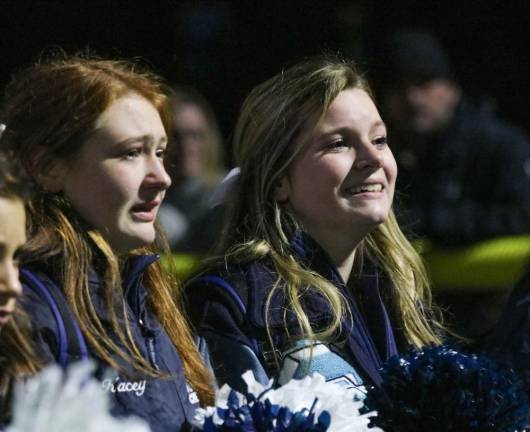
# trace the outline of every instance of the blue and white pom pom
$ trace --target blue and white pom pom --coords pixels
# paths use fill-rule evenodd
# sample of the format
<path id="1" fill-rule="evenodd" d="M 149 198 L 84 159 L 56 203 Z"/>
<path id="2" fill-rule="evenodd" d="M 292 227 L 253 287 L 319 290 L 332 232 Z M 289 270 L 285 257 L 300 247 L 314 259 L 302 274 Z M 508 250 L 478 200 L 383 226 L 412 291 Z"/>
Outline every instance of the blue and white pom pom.
<path id="1" fill-rule="evenodd" d="M 90 363 L 85 362 L 71 365 L 65 373 L 58 365 L 48 366 L 35 376 L 25 382 L 16 384 L 13 408 L 13 421 L 7 428 L 5 432 L 150 432 L 150 428 L 144 421 L 137 418 L 124 418 L 118 419 L 111 416 L 108 395 L 101 389 L 101 383 L 92 377 L 94 366 Z"/>
<path id="2" fill-rule="evenodd" d="M 528 396 L 523 389 L 523 382 L 513 371 L 488 358 L 475 355 L 462 353 L 448 346 L 443 345 L 425 348 L 421 351 L 412 351 L 409 355 L 391 358 L 384 367 L 382 387 L 369 389 L 365 404 L 366 410 L 377 410 L 379 416 L 372 418 L 372 423 L 387 431 L 398 432 L 438 432 L 512 432 L 526 430 L 530 408 Z"/>
<path id="3" fill-rule="evenodd" d="M 205 432 L 229 431 L 292 432 L 368 432 L 369 417 L 372 413 L 361 415 L 359 411 L 363 402 L 354 401 L 355 390 L 349 389 L 327 382 L 321 375 L 315 374 L 300 380 L 292 380 L 278 389 L 272 389 L 272 381 L 266 387 L 257 382 L 250 371 L 242 375 L 248 389 L 246 396 L 236 392 L 225 385 L 219 391 L 216 398 L 216 406 L 198 410 L 196 426 Z M 369 429 L 374 432 L 379 429 Z"/>

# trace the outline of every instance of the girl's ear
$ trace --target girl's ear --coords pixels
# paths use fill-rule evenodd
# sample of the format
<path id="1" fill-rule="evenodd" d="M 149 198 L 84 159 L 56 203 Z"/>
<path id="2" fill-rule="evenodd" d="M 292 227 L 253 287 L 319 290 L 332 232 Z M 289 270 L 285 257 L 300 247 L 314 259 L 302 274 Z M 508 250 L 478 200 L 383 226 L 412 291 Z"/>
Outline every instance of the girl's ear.
<path id="1" fill-rule="evenodd" d="M 290 186 L 289 181 L 287 176 L 283 176 L 280 180 L 276 182 L 275 188 L 273 194 L 274 199 L 280 203 L 284 203 L 289 200 L 290 192 Z"/>
<path id="2" fill-rule="evenodd" d="M 67 164 L 62 160 L 56 159 L 43 164 L 33 162 L 33 167 L 30 168 L 30 173 L 38 185 L 47 192 L 57 193 L 63 191 L 66 176 L 68 169 Z"/>

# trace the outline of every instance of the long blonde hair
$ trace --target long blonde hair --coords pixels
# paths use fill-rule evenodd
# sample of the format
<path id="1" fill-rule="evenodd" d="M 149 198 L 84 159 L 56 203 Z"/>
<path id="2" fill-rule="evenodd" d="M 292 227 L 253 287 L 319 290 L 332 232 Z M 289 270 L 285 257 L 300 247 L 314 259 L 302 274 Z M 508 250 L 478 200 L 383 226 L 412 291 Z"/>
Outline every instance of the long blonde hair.
<path id="1" fill-rule="evenodd" d="M 279 277 L 267 299 L 266 311 L 275 289 L 284 289 L 287 299 L 297 318 L 299 326 L 305 336 L 311 340 L 331 338 L 340 328 L 342 317 L 349 312 L 345 302 L 336 287 L 322 276 L 305 267 L 295 258 L 289 241 L 300 225 L 289 209 L 274 199 L 273 192 L 280 179 L 285 176 L 292 162 L 303 146 L 296 138 L 313 122 L 317 124 L 340 92 L 350 88 L 361 89 L 372 95 L 367 83 L 351 63 L 334 58 L 317 57 L 295 65 L 254 88 L 244 102 L 235 131 L 233 145 L 236 163 L 242 170 L 237 189 L 227 211 L 227 223 L 215 262 L 221 260 L 247 262 L 267 257 L 271 259 Z M 368 260 L 381 269 L 392 282 L 392 290 L 388 294 L 393 314 L 409 343 L 416 347 L 440 342 L 439 331 L 443 328 L 432 313 L 431 295 L 425 269 L 420 258 L 400 229 L 392 210 L 387 221 L 379 226 L 361 242 L 356 251 L 356 260 Z M 313 329 L 302 306 L 302 298 L 309 289 L 317 292 L 328 301 L 333 316 L 326 328 Z"/>
<path id="2" fill-rule="evenodd" d="M 158 77 L 134 64 L 124 61 L 114 61 L 85 56 L 63 57 L 41 61 L 18 74 L 7 87 L 4 105 L 0 117 L 7 126 L 1 143 L 19 161 L 25 162 L 30 173 L 45 170 L 54 159 L 67 160 L 75 155 L 93 130 L 97 119 L 111 103 L 129 92 L 134 92 L 146 98 L 158 110 L 165 128 L 169 128 L 170 117 L 163 83 Z M 137 371 L 153 376 L 161 376 L 143 356 L 133 340 L 123 293 L 121 289 L 120 260 L 99 232 L 88 226 L 61 194 L 51 194 L 39 189 L 28 206 L 28 241 L 21 258 L 22 264 L 43 263 L 62 288 L 87 341 L 96 354 L 108 364 L 119 371 L 126 372 L 117 359 L 122 358 Z M 213 399 L 212 380 L 194 343 L 191 331 L 184 316 L 180 291 L 171 288 L 178 283 L 156 262 L 147 269 L 143 280 L 148 292 L 148 306 L 154 313 L 169 336 L 183 361 L 186 378 L 197 392 L 202 403 L 211 403 Z M 92 303 L 88 275 L 90 268 L 94 268 L 104 276 L 105 285 L 104 298 L 118 344 L 110 338 Z M 132 255 L 167 251 L 158 239 L 153 246 L 134 251 Z"/>

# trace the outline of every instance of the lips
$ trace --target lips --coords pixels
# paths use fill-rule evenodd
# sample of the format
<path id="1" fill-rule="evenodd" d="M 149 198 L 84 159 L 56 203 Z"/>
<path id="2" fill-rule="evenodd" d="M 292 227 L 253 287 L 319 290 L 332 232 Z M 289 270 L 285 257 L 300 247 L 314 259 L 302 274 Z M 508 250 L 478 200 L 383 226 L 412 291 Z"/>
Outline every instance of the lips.
<path id="1" fill-rule="evenodd" d="M 345 193 L 350 196 L 365 194 L 378 193 L 382 192 L 385 188 L 382 183 L 364 183 L 352 186 L 351 186 L 344 189 Z"/>
<path id="2" fill-rule="evenodd" d="M 159 206 L 160 202 L 159 200 L 154 200 L 146 202 L 137 204 L 132 207 L 131 210 L 132 217 L 136 220 L 142 222 L 152 222 L 155 220 L 158 206 Z"/>
<path id="3" fill-rule="evenodd" d="M 13 312 L 13 310 L 1 309 L 0 312 L 0 325 L 3 325 L 7 323 L 10 319 Z"/>

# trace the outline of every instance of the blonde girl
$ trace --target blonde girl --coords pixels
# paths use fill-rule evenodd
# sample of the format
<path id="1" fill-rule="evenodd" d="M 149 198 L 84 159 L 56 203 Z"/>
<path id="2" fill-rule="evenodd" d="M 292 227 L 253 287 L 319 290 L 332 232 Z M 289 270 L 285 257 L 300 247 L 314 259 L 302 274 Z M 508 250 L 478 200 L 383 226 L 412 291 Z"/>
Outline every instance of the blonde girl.
<path id="1" fill-rule="evenodd" d="M 295 65 L 254 88 L 243 104 L 234 135 L 235 159 L 240 168 L 240 177 L 228 208 L 227 222 L 218 257 L 187 288 L 192 321 L 209 342 L 216 373 L 220 380 L 242 388 L 240 374 L 251 368 L 260 381 L 276 378 L 280 383 L 318 371 L 328 379 L 363 391 L 365 384 L 378 385 L 381 380 L 379 368 L 385 360 L 407 346 L 421 346 L 440 341 L 438 322 L 431 315 L 431 298 L 424 268 L 417 254 L 398 226 L 392 208 L 397 169 L 387 138 L 387 129 L 374 103 L 368 84 L 351 63 L 329 58 L 316 58 Z"/>

